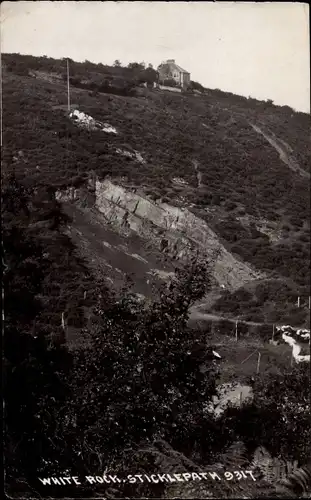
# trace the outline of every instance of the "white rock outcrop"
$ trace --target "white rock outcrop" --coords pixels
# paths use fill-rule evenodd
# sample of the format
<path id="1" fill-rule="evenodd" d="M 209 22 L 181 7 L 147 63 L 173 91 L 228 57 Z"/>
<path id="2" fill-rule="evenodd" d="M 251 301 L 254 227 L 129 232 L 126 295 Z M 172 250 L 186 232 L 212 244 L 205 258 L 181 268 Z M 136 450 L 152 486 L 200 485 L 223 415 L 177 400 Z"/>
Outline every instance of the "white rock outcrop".
<path id="1" fill-rule="evenodd" d="M 193 251 L 197 250 L 208 258 L 212 256 L 215 251 L 219 252 L 215 267 L 215 278 L 229 289 L 233 289 L 243 286 L 246 282 L 263 276 L 248 265 L 236 259 L 219 241 L 217 236 L 204 221 L 185 208 L 181 209 L 165 203 L 157 203 L 113 183 L 109 180 L 99 181 L 97 179 L 95 188 L 96 200 L 96 207 L 111 224 L 128 229 L 137 233 L 146 240 L 152 241 L 161 247 L 165 248 L 177 258 L 181 259 Z"/>
<path id="2" fill-rule="evenodd" d="M 310 330 L 306 329 L 295 329 L 289 325 L 285 325 L 276 328 L 276 335 L 280 341 L 282 340 L 286 343 L 292 347 L 292 356 L 296 363 L 306 362 L 310 362 L 310 354 L 304 355 L 300 354 L 301 350 L 305 347 L 309 348 L 310 344 Z"/>
<path id="3" fill-rule="evenodd" d="M 97 129 L 102 131 L 106 133 L 112 133 L 116 135 L 118 133 L 117 132 L 116 128 L 112 126 L 108 123 L 100 123 L 102 122 L 96 120 L 91 116 L 77 109 L 73 111 L 69 115 L 72 120 L 80 126 L 91 129 L 95 130 Z"/>
<path id="4" fill-rule="evenodd" d="M 133 159 L 142 164 L 144 164 L 146 163 L 144 159 L 141 154 L 137 151 L 130 152 L 130 151 L 119 149 L 121 148 L 117 148 L 116 151 L 119 154 L 126 157 Z"/>

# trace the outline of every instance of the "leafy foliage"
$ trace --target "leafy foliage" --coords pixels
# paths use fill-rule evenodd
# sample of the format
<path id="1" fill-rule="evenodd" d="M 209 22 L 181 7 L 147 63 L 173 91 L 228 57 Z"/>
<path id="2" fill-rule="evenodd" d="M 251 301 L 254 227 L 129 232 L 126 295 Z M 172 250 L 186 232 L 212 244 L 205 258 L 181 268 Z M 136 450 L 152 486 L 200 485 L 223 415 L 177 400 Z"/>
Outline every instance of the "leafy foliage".
<path id="1" fill-rule="evenodd" d="M 247 285 L 233 292 L 225 291 L 213 306 L 213 310 L 225 314 L 240 318 L 240 320 L 255 321 L 255 316 L 259 322 L 276 323 L 281 322 L 299 326 L 304 324 L 308 325 L 308 315 L 309 317 L 307 289 L 296 285 L 292 282 L 279 279 L 270 279 L 262 282 Z M 301 295 L 301 307 L 297 308 L 297 297 Z"/>
<path id="2" fill-rule="evenodd" d="M 271 266 L 283 275 L 290 276 L 303 288 L 307 286 L 309 274 L 303 264 L 307 259 L 308 187 L 292 171 L 286 170 L 275 152 L 257 136 L 247 122 L 255 114 L 271 126 L 279 136 L 293 145 L 301 166 L 307 170 L 310 156 L 307 133 L 307 117 L 292 110 L 218 91 L 207 91 L 204 96 L 170 95 L 147 91 L 142 97 L 133 97 L 132 90 L 142 81 L 153 81 L 156 73 L 139 65 L 125 68 L 118 63 L 113 67 L 70 61 L 73 99 L 81 110 L 104 122 L 109 121 L 119 132 L 104 142 L 102 132 L 92 132 L 76 127 L 64 113 L 61 103 L 66 101 L 63 78 L 67 61 L 4 54 L 4 128 L 3 169 L 7 175 L 3 192 L 4 299 L 5 303 L 4 369 L 6 481 L 21 489 L 16 483 L 19 477 L 38 491 L 37 475 L 62 474 L 67 470 L 84 474 L 122 461 L 125 468 L 126 446 L 132 451 L 159 438 L 166 440 L 186 459 L 195 459 L 202 467 L 237 439 L 244 441 L 248 452 L 263 444 L 272 455 L 282 454 L 288 459 L 308 461 L 310 444 L 308 418 L 308 375 L 304 367 L 296 368 L 282 377 L 255 380 L 253 402 L 239 409 L 229 408 L 218 421 L 204 407 L 216 391 L 217 372 L 204 332 L 187 329 L 188 310 L 193 302 L 201 298 L 210 287 L 209 263 L 190 262 L 187 269 L 176 271 L 177 278 L 170 288 L 162 287 L 158 299 L 141 307 L 127 289 L 117 297 L 100 280 L 93 277 L 76 253 L 76 248 L 62 230 L 68 221 L 55 198 L 55 189 L 86 182 L 91 170 L 99 176 L 125 177 L 134 187 L 144 177 L 146 186 L 154 195 L 176 200 L 181 196 L 203 209 L 211 206 L 222 212 L 243 210 L 258 217 L 266 217 L 287 225 L 287 238 L 275 245 L 253 228 L 248 231 L 230 217 L 225 225 L 218 222 L 218 230 L 229 248 L 261 268 L 271 270 Z M 268 290 L 261 284 L 255 291 L 244 290 L 233 297 L 225 296 L 221 309 L 240 301 L 259 309 L 266 306 L 270 295 L 281 293 L 277 287 Z M 140 151 L 147 163 L 138 166 L 115 152 L 129 146 Z M 192 162 L 194 157 L 200 166 L 205 187 L 198 189 Z M 169 186 L 177 171 L 189 184 L 184 188 Z M 61 326 L 62 313 L 65 319 L 67 339 Z M 292 292 L 281 290 L 288 301 Z M 71 333 L 76 333 L 75 342 L 70 342 Z M 76 339 L 84 340 L 81 348 Z"/>
<path id="3" fill-rule="evenodd" d="M 27 191 L 11 177 L 8 189 L 4 190 L 2 198 L 4 210 L 2 219 L 3 231 L 4 261 L 5 265 L 4 280 L 4 367 L 5 427 L 6 472 L 9 479 L 21 477 L 33 482 L 36 471 L 43 466 L 42 451 L 51 457 L 57 457 L 59 452 L 53 441 L 55 420 L 53 417 L 68 395 L 68 388 L 66 382 L 66 373 L 70 365 L 70 357 L 63 347 L 61 337 L 53 341 L 50 328 L 41 328 L 34 322 L 42 310 L 42 301 L 38 298 L 44 287 L 44 278 L 50 263 L 45 256 L 42 244 L 31 235 L 28 226 L 30 214 L 27 203 Z"/>
<path id="4" fill-rule="evenodd" d="M 203 412 L 204 404 L 215 392 L 215 376 L 211 353 L 207 354 L 204 340 L 187 334 L 187 321 L 189 305 L 198 297 L 202 295 L 209 281 L 204 266 L 194 263 L 185 271 L 180 271 L 176 282 L 169 291 L 163 288 L 159 301 L 154 302 L 144 309 L 132 302 L 131 296 L 120 301 L 109 303 L 105 297 L 101 297 L 97 306 L 96 325 L 83 335 L 88 335 L 88 347 L 76 353 L 75 368 L 75 382 L 77 386 L 74 406 L 77 417 L 77 425 L 80 429 L 97 428 L 96 434 L 88 434 L 86 438 L 89 447 L 96 449 L 96 443 L 100 441 L 102 460 L 110 458 L 116 452 L 142 439 L 150 439 L 154 436 L 166 437 L 176 433 L 182 442 L 189 428 Z M 202 371 L 203 363 L 207 363 L 206 369 Z"/>
<path id="5" fill-rule="evenodd" d="M 247 446 L 252 448 L 262 445 L 274 456 L 282 456 L 289 460 L 297 460 L 301 464 L 308 463 L 310 459 L 311 444 L 310 439 L 310 394 L 309 389 L 310 375 L 308 366 L 299 365 L 282 375 L 270 375 L 257 377 L 253 386 L 254 396 L 252 403 L 243 405 L 241 409 L 229 408 L 222 417 L 226 427 L 234 429 L 235 436 L 243 441 Z"/>
<path id="6" fill-rule="evenodd" d="M 205 90 L 205 88 L 198 82 L 194 81 L 190 81 L 190 88 L 194 90 L 196 90 L 200 92 L 204 92 Z"/>
<path id="7" fill-rule="evenodd" d="M 80 333 L 85 342 L 84 347 L 69 353 L 62 336 L 55 336 L 57 325 L 49 322 L 43 313 L 46 306 L 50 314 L 60 312 L 73 302 L 70 294 L 63 296 L 62 310 L 49 294 L 64 273 L 61 269 L 62 262 L 50 241 L 61 228 L 53 223 L 37 230 L 36 225 L 43 220 L 54 221 L 56 208 L 59 212 L 56 220 L 62 220 L 61 212 L 52 195 L 50 205 L 54 208 L 41 211 L 40 196 L 32 189 L 27 190 L 13 177 L 8 177 L 3 193 L 4 246 L 6 267 L 5 288 L 5 306 L 6 314 L 5 337 L 6 465 L 8 481 L 21 476 L 32 487 L 38 488 L 37 475 L 63 474 L 65 469 L 84 473 L 121 454 L 125 446 L 132 446 L 144 439 L 151 439 L 156 435 L 167 437 L 174 433 L 181 442 L 203 413 L 204 404 L 215 392 L 215 372 L 203 338 L 187 336 L 187 322 L 189 306 L 204 294 L 211 281 L 206 266 L 197 262 L 190 262 L 187 270 L 178 270 L 176 282 L 169 288 L 163 287 L 159 300 L 142 309 L 135 301 L 131 294 L 124 291 L 120 299 L 109 293 L 101 281 L 94 290 L 97 301 L 89 298 L 90 320 Z M 71 285 L 77 282 L 75 274 L 71 283 L 67 273 L 64 285 L 71 290 Z M 15 308 L 24 298 L 28 308 Z M 56 262 L 58 266 L 57 278 L 52 272 Z M 88 291 L 92 291 L 92 285 L 85 286 Z M 74 271 L 74 259 L 69 266 Z M 34 459 L 29 460 L 29 452 Z M 52 255 L 46 256 L 53 249 Z"/>

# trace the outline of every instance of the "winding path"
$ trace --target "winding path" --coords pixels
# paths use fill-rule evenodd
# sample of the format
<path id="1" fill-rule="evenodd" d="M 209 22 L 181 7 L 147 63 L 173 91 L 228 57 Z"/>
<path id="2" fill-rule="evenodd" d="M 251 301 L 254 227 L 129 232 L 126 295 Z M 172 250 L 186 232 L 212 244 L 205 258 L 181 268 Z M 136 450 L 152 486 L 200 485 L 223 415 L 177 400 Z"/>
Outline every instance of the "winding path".
<path id="1" fill-rule="evenodd" d="M 298 173 L 305 178 L 310 179 L 310 173 L 302 169 L 293 155 L 293 151 L 291 147 L 284 141 L 280 139 L 277 139 L 275 135 L 270 132 L 270 135 L 259 127 L 250 122 L 249 122 L 252 127 L 258 134 L 262 135 L 279 154 L 281 161 L 287 165 L 293 171 Z"/>
<path id="2" fill-rule="evenodd" d="M 240 318 L 228 318 L 224 316 L 207 313 L 200 312 L 197 307 L 192 307 L 189 318 L 189 322 L 193 322 L 202 320 L 203 321 L 217 321 L 224 320 L 230 322 L 235 325 L 236 321 L 250 326 L 265 326 L 271 324 L 272 328 L 273 323 L 254 322 L 250 321 L 241 320 Z M 281 324 L 273 324 L 277 327 L 284 326 Z M 300 328 L 294 327 L 290 327 L 294 330 L 298 330 Z"/>

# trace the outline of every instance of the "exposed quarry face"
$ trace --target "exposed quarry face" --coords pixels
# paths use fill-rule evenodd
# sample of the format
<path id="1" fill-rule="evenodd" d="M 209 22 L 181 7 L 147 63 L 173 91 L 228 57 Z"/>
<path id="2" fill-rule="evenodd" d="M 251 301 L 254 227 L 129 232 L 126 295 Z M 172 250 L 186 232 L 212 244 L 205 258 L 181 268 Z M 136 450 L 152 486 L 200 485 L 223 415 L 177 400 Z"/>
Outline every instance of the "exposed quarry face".
<path id="1" fill-rule="evenodd" d="M 96 208 L 117 228 L 135 232 L 143 238 L 153 242 L 158 249 L 165 250 L 171 256 L 181 260 L 191 253 L 198 252 L 209 260 L 215 252 L 219 252 L 214 272 L 216 280 L 230 289 L 234 289 L 249 281 L 263 276 L 248 265 L 241 262 L 228 252 L 219 241 L 217 236 L 204 221 L 197 217 L 186 208 L 180 208 L 164 203 L 157 203 L 115 184 L 108 180 L 97 181 L 95 186 Z"/>
<path id="2" fill-rule="evenodd" d="M 202 219 L 198 218 L 186 208 L 180 208 L 164 203 L 153 202 L 147 198 L 106 179 L 102 181 L 96 180 L 91 189 L 82 188 L 78 189 L 71 187 L 64 191 L 57 191 L 56 196 L 59 201 L 70 201 L 94 208 L 103 215 L 102 220 L 107 222 L 110 228 L 126 237 L 131 234 L 135 234 L 152 245 L 158 250 L 167 254 L 169 258 L 183 261 L 188 256 L 196 253 L 208 259 L 216 255 L 216 263 L 214 269 L 215 279 L 229 290 L 237 288 L 254 279 L 262 278 L 263 274 L 256 271 L 230 254 L 220 242 L 217 236 Z"/>

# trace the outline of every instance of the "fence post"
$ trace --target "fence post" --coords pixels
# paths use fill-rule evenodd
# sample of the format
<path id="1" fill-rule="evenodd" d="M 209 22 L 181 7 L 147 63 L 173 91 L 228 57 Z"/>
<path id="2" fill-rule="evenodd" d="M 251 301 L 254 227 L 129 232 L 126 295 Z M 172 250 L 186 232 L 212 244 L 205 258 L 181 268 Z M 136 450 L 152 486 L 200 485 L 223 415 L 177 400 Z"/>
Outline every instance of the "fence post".
<path id="1" fill-rule="evenodd" d="M 243 394 L 241 390 L 240 395 L 240 407 L 242 404 L 242 398 L 243 398 L 242 394 Z"/>
<path id="2" fill-rule="evenodd" d="M 65 331 L 65 323 L 64 316 L 64 312 L 62 312 L 61 319 L 61 325 L 64 331 Z"/>
<path id="3" fill-rule="evenodd" d="M 260 368 L 260 362 L 261 358 L 261 354 L 259 351 L 258 355 L 257 368 L 256 372 L 258 375 Z"/>
<path id="4" fill-rule="evenodd" d="M 274 341 L 275 329 L 275 325 L 273 324 L 272 340 L 273 341 Z"/>
<path id="5" fill-rule="evenodd" d="M 309 296 L 308 305 L 310 311 L 311 308 L 311 296 Z"/>
<path id="6" fill-rule="evenodd" d="M 236 341 L 238 341 L 238 321 L 236 321 L 235 334 Z"/>
<path id="7" fill-rule="evenodd" d="M 300 296 L 298 296 L 297 305 L 298 308 L 300 308 Z"/>

